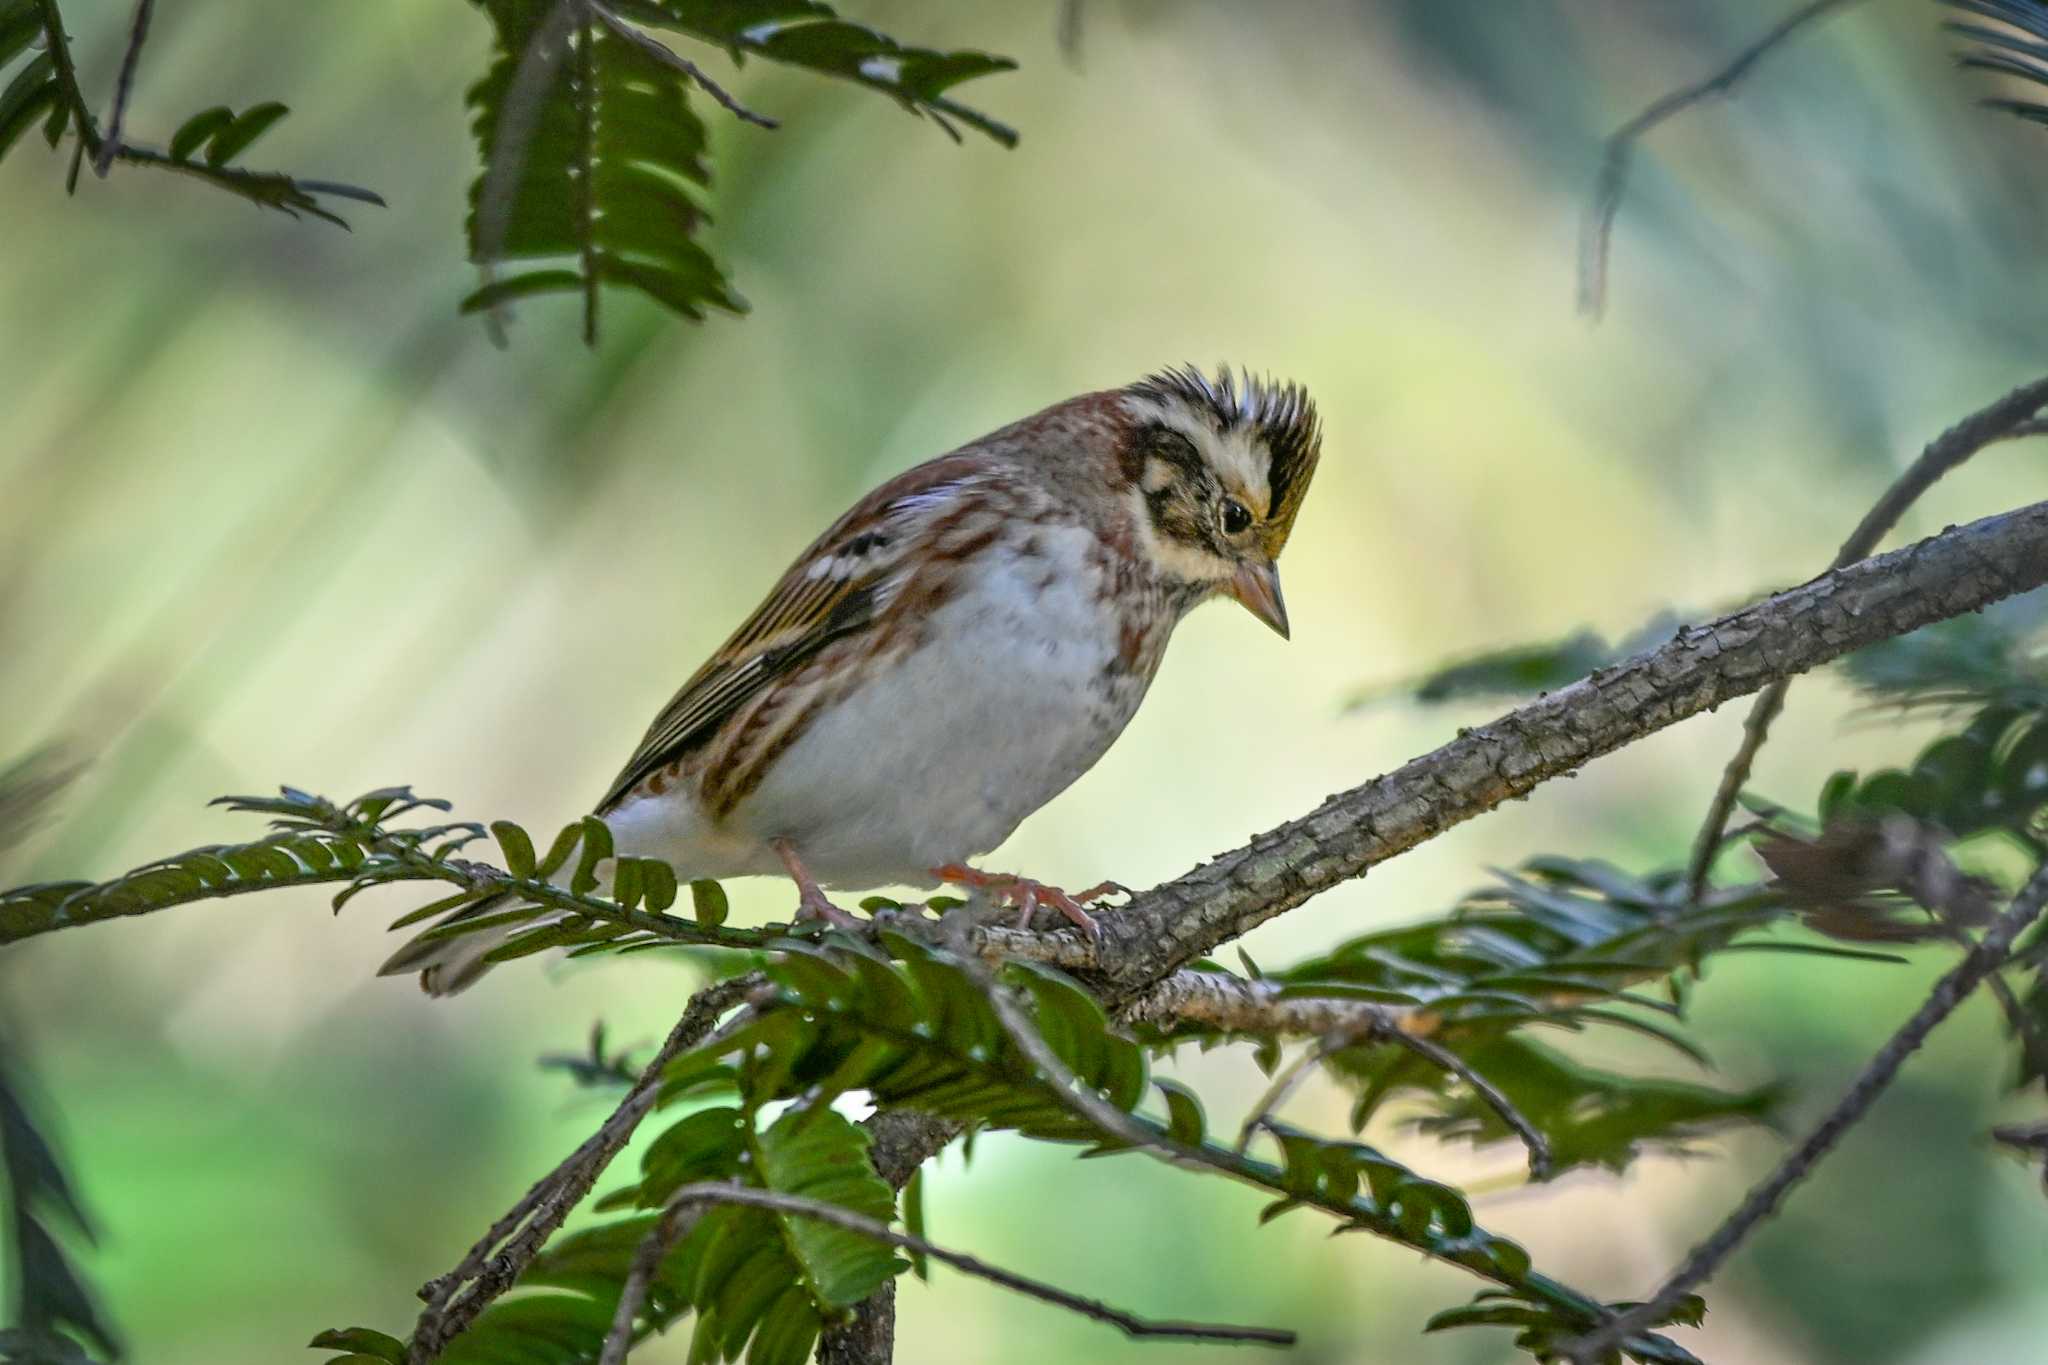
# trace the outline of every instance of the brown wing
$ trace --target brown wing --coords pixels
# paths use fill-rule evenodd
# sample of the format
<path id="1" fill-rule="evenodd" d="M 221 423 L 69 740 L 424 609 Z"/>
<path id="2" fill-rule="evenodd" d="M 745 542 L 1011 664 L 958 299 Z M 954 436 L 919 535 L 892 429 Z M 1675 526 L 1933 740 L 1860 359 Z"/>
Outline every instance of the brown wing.
<path id="1" fill-rule="evenodd" d="M 595 810 L 606 813 L 651 774 L 708 741 L 722 723 L 780 678 L 787 676 L 831 642 L 866 629 L 886 606 L 885 597 L 921 527 L 953 505 L 971 482 L 979 461 L 955 454 L 927 462 L 882 485 L 845 514 L 801 555 L 752 615 L 686 683 L 658 716 Z"/>

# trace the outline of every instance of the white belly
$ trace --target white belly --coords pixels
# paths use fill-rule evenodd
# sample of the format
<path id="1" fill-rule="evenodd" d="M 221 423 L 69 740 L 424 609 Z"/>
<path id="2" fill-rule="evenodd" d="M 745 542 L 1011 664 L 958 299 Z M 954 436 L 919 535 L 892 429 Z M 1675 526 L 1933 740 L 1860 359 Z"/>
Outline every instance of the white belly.
<path id="1" fill-rule="evenodd" d="M 814 875 L 827 886 L 930 885 L 929 868 L 983 854 L 1002 843 L 1023 819 L 1090 768 L 1132 717 L 1151 679 L 1119 667 L 1120 621 L 1099 606 L 1100 576 L 1090 557 L 1092 534 L 1079 528 L 1048 528 L 1039 533 L 1043 556 L 1023 559 L 1000 556 L 948 600 L 927 624 L 923 644 L 816 720 L 772 765 L 761 784 L 715 832 L 674 803 L 636 802 L 609 817 L 624 851 L 668 856 L 686 876 L 727 876 L 780 871 L 766 840 L 787 836 Z"/>

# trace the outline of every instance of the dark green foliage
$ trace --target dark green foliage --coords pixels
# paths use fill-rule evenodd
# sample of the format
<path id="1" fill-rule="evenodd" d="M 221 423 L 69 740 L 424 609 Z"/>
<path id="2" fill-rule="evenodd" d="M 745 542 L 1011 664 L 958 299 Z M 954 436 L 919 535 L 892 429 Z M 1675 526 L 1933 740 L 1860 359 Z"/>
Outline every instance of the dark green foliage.
<path id="1" fill-rule="evenodd" d="M 1683 995 L 1679 973 L 1783 917 L 1783 901 L 1760 887 L 1718 892 L 1703 906 L 1687 905 L 1679 873 L 1634 877 L 1604 863 L 1545 857 L 1467 897 L 1446 918 L 1360 936 L 1285 971 L 1266 973 L 1286 997 L 1346 999 L 1402 1009 L 1402 1027 L 1448 1048 L 1507 1095 L 1552 1143 L 1555 1172 L 1593 1163 L 1619 1170 L 1646 1148 L 1680 1148 L 1712 1127 L 1765 1117 L 1776 1095 L 1772 1089 L 1733 1093 L 1709 1086 L 1616 1075 L 1589 1068 L 1515 1033 L 1531 1026 L 1620 1028 L 1655 1038 L 1699 1061 L 1697 1050 L 1673 1026 Z M 1408 1098 L 1424 1106 L 1415 1123 L 1425 1131 L 1482 1142 L 1513 1137 L 1498 1115 L 1456 1077 L 1408 1050 L 1381 1042 L 1334 1049 L 1324 1060 L 1332 1074 L 1357 1091 L 1352 1126 L 1360 1130 L 1390 1098 Z M 1752 940 L 1742 947 L 1869 956 L 1812 944 Z M 1654 979 L 1669 982 L 1669 1000 L 1629 989 Z"/>
<path id="2" fill-rule="evenodd" d="M 1544 1361 L 1559 1358 L 1560 1351 L 1580 1334 L 1568 1324 L 1561 1322 L 1547 1304 L 1513 1291 L 1485 1291 L 1476 1296 L 1472 1304 L 1438 1313 L 1432 1317 L 1424 1330 L 1432 1332 L 1463 1326 L 1501 1326 L 1516 1328 L 1515 1346 Z M 1698 1358 L 1664 1338 L 1644 1334 L 1626 1340 L 1627 1357 L 1653 1365 L 1702 1365 Z M 1699 1326 L 1705 1317 L 1705 1303 L 1698 1295 L 1688 1295 L 1679 1303 L 1668 1320 L 1671 1325 Z M 1617 1365 L 1622 1358 L 1619 1352 L 1608 1355 L 1599 1365 Z M 1616 1313 L 1637 1306 L 1629 1301 L 1610 1305 Z"/>
<path id="3" fill-rule="evenodd" d="M 1865 776 L 1845 770 L 1830 777 L 1818 797 L 1818 814 L 1823 825 L 1849 819 L 1872 819 L 1896 812 L 1935 826 L 1961 840 L 1988 833 L 2004 833 L 2039 853 L 2048 837 L 2048 706 L 2030 710 L 1998 704 L 1978 712 L 1960 731 L 1928 745 L 1906 769 L 1885 769 Z"/>
<path id="4" fill-rule="evenodd" d="M 636 1330 L 643 1336 L 665 1330 L 685 1314 L 695 1314 L 691 1360 L 747 1360 L 750 1365 L 803 1365 L 828 1317 L 837 1317 L 907 1266 L 887 1245 L 815 1219 L 750 1207 L 710 1204 L 681 1211 L 695 1220 L 658 1265 Z M 750 1111 L 723 1105 L 700 1111 L 674 1126 L 649 1151 L 635 1199 L 655 1209 L 683 1185 L 734 1180 L 811 1201 L 832 1204 L 885 1225 L 895 1217 L 894 1195 L 869 1164 L 867 1132 L 831 1110 L 798 1107 L 758 1131 Z M 494 1304 L 440 1358 L 456 1365 L 582 1365 L 596 1358 L 635 1254 L 655 1231 L 661 1214 L 648 1211 L 562 1237 L 536 1260 L 519 1281 L 526 1294 Z M 315 1346 L 390 1350 L 382 1334 L 352 1328 L 353 1334 L 322 1334 Z"/>
<path id="5" fill-rule="evenodd" d="M 198 152 L 209 167 L 219 168 L 234 160 L 289 111 L 287 106 L 278 102 L 268 102 L 251 107 L 238 115 L 225 105 L 203 111 L 189 119 L 173 134 L 168 154 L 175 162 L 190 162 Z"/>
<path id="6" fill-rule="evenodd" d="M 1099 1144 L 1105 1140 L 1093 1125 L 1073 1114 L 1009 1038 L 975 979 L 942 954 L 890 937 L 900 965 L 871 952 L 814 950 L 793 946 L 765 968 L 778 991 L 775 1006 L 719 1044 L 719 1056 L 760 1047 L 749 1074 L 749 1091 L 758 1103 L 803 1094 L 816 1103 L 848 1090 L 865 1089 L 877 1100 L 1044 1139 Z M 1095 998 L 1049 969 L 1017 967 L 1012 970 L 1033 999 L 1046 1040 L 1081 1079 L 1119 1108 L 1129 1109 L 1142 1098 L 1147 1083 L 1142 1049 L 1111 1032 Z"/>
<path id="7" fill-rule="evenodd" d="M 92 1228 L 56 1153 L 36 1123 L 21 1089 L 13 1057 L 0 1051 L 0 1172 L 4 1172 L 4 1188 L 0 1188 L 0 1209 L 5 1211 L 5 1267 L 10 1285 L 6 1327 L 0 1330 L 0 1360 L 30 1365 L 47 1365 L 120 1359 L 121 1347 L 60 1240 L 59 1229 L 90 1239 Z"/>
<path id="8" fill-rule="evenodd" d="M 554 6 L 530 3 L 486 4 L 497 32 L 493 65 L 469 94 L 474 130 L 485 168 L 473 186 L 468 230 L 471 258 L 484 267 L 539 260 L 560 264 L 490 280 L 463 302 L 464 311 L 494 309 L 511 299 L 554 290 L 584 294 L 586 338 L 596 338 L 596 290 L 603 284 L 631 287 L 688 317 L 701 319 L 707 306 L 738 312 L 744 307 L 695 236 L 707 218 L 699 200 L 710 184 L 703 126 L 687 105 L 688 76 L 589 15 L 567 28 L 565 53 L 545 41 Z M 538 36 L 553 66 L 526 59 Z"/>
<path id="9" fill-rule="evenodd" d="M 671 28 L 723 48 L 736 63 L 751 55 L 852 81 L 892 96 L 911 112 L 926 115 L 957 140 L 954 122 L 972 127 L 1005 146 L 1014 146 L 1019 138 L 1014 130 L 950 98 L 947 92 L 970 79 L 1016 69 L 1011 59 L 973 51 L 943 52 L 907 46 L 871 28 L 837 17 L 831 6 L 811 0 L 629 0 L 617 8 L 652 25 Z"/>
<path id="10" fill-rule="evenodd" d="M 471 258 L 486 270 L 485 283 L 463 302 L 464 312 L 495 312 L 513 300 L 545 293 L 576 293 L 583 298 L 585 340 L 596 341 L 600 287 L 630 288 L 693 320 L 713 308 L 739 313 L 746 308 L 698 237 L 709 219 L 703 203 L 710 186 L 705 129 L 688 97 L 704 81 L 638 25 L 663 27 L 719 46 L 737 63 L 750 54 L 879 89 L 952 131 L 952 120 L 967 122 L 1008 145 L 1015 133 L 946 97 L 962 81 L 1013 67 L 1013 62 L 975 52 L 944 53 L 909 47 L 864 26 L 839 19 L 826 4 L 761 0 L 634 0 L 608 7 L 558 9 L 559 0 L 479 0 L 495 29 L 493 64 L 467 97 L 484 168 L 472 189 L 468 232 Z M 518 272 L 494 277 L 493 268 L 508 265 Z"/>
<path id="11" fill-rule="evenodd" d="M 1355 937 L 1325 954 L 1268 975 L 1288 995 L 1327 996 L 1422 1008 L 1433 1036 L 1443 1039 L 1540 1022 L 1571 1026 L 1597 1022 L 1645 1030 L 1644 1014 L 1671 1013 L 1672 1005 L 1626 988 L 1688 968 L 1745 933 L 1768 927 L 1784 913 L 1779 899 L 1755 886 L 1714 893 L 1700 906 L 1687 903 L 1681 874 L 1666 871 L 1638 878 L 1602 861 L 1547 856 L 1531 859 L 1517 872 L 1497 873 L 1498 883 L 1470 893 L 1445 917 Z M 1754 944 L 1799 951 L 1807 945 Z"/>
<path id="12" fill-rule="evenodd" d="M 167 153 L 124 141 L 114 158 L 124 163 L 155 166 L 195 177 L 255 204 L 293 216 L 308 215 L 347 228 L 347 223 L 321 201 L 320 195 L 383 206 L 380 196 L 357 186 L 250 169 L 231 164 L 288 111 L 284 104 L 272 102 L 255 105 L 238 115 L 225 106 L 212 107 L 187 120 L 172 137 Z M 99 150 L 100 134 L 84 109 L 84 95 L 70 83 L 65 66 L 56 59 L 66 43 L 65 35 L 45 28 L 43 14 L 33 0 L 0 0 L 0 72 L 40 39 L 43 50 L 30 57 L 0 91 L 0 156 L 4 156 L 37 118 L 43 118 L 46 141 L 54 148 L 68 130 L 80 139 L 81 149 Z"/>
<path id="13" fill-rule="evenodd" d="M 1775 1084 L 1737 1093 L 1679 1081 L 1619 1075 L 1584 1066 L 1557 1050 L 1527 1037 L 1500 1037 L 1460 1048 L 1461 1059 L 1495 1083 L 1548 1140 L 1556 1173 L 1581 1165 L 1596 1165 L 1619 1172 L 1647 1148 L 1688 1154 L 1690 1142 L 1726 1125 L 1767 1119 L 1783 1094 Z M 1442 1074 L 1411 1053 L 1384 1048 L 1369 1056 L 1373 1069 L 1352 1072 L 1354 1080 L 1384 1096 L 1412 1086 L 1432 1096 L 1432 1111 L 1416 1119 L 1416 1127 L 1437 1137 L 1482 1143 L 1515 1140 L 1495 1110 L 1461 1087 L 1446 1094 Z M 1349 1069 L 1356 1063 L 1342 1057 L 1333 1064 Z"/>
<path id="14" fill-rule="evenodd" d="M 341 1350 L 349 1353 L 337 1358 L 330 1365 L 363 1365 L 367 1362 L 386 1362 L 390 1365 L 405 1365 L 405 1343 L 374 1329 L 358 1328 L 332 1329 L 319 1333 L 309 1343 L 309 1347 Z"/>
<path id="15" fill-rule="evenodd" d="M 486 278 L 461 307 L 498 318 L 512 301 L 551 292 L 581 295 L 586 339 L 596 341 L 600 290 L 626 288 L 694 320 L 712 309 L 741 313 L 746 307 L 702 242 L 710 178 L 705 128 L 689 102 L 691 88 L 763 128 L 775 123 L 743 109 L 646 30 L 665 29 L 720 49 L 736 64 L 752 56 L 867 87 L 934 121 L 957 141 L 962 123 L 1010 147 L 1015 131 L 951 97 L 964 81 L 1015 68 L 1011 60 L 974 51 L 944 52 L 907 45 L 808 0 L 477 0 L 495 29 L 492 58 L 468 96 L 482 169 L 472 191 L 467 244 Z M 382 206 L 382 198 L 358 186 L 243 168 L 237 159 L 288 111 L 283 103 L 263 102 L 239 113 L 222 104 L 187 118 L 162 151 L 125 140 L 112 159 L 193 176 L 262 207 L 348 226 L 323 199 L 344 198 Z M 84 151 L 99 152 L 99 133 L 86 109 L 92 105 L 57 54 L 65 35 L 47 32 L 37 0 L 0 1 L 0 157 L 40 120 L 52 148 L 70 131 Z"/>
<path id="16" fill-rule="evenodd" d="M 4 156 L 18 138 L 39 119 L 60 108 L 61 87 L 54 74 L 54 65 L 48 53 L 39 53 L 24 64 L 0 91 L 0 156 Z M 25 14 L 33 21 L 33 15 L 26 4 L 18 4 L 11 10 L 0 10 L 0 71 L 18 52 L 7 52 L 10 18 L 15 14 Z"/>
<path id="17" fill-rule="evenodd" d="M 671 1087 L 696 1094 L 708 1064 L 726 1058 L 743 1059 L 734 1075 L 747 1104 L 799 1097 L 811 1108 L 848 1089 L 866 1090 L 876 1102 L 1108 1152 L 1129 1143 L 1079 1115 L 1005 1030 L 978 977 L 946 953 L 884 934 L 893 961 L 863 947 L 791 948 L 765 965 L 776 996 L 756 1005 L 757 1019 L 673 1064 Z M 1143 1050 L 1111 1028 L 1095 998 L 1051 968 L 1011 964 L 1007 975 L 1031 1002 L 1034 1025 L 1066 1070 L 1147 1134 L 1147 1141 L 1277 1196 L 1264 1217 L 1310 1206 L 1338 1216 L 1343 1229 L 1369 1231 L 1522 1291 L 1550 1307 L 1560 1331 L 1591 1326 L 1599 1305 L 1531 1271 L 1526 1251 L 1475 1226 L 1464 1198 L 1448 1186 L 1424 1179 L 1371 1147 L 1267 1125 L 1281 1156 L 1275 1165 L 1208 1141 L 1199 1102 L 1178 1086 L 1161 1085 L 1169 1116 L 1164 1124 L 1133 1112 L 1148 1092 Z M 718 1164 L 748 1130 L 741 1108 L 712 1108 L 691 1114 L 665 1132 L 649 1150 L 637 1202 L 652 1207 Z"/>

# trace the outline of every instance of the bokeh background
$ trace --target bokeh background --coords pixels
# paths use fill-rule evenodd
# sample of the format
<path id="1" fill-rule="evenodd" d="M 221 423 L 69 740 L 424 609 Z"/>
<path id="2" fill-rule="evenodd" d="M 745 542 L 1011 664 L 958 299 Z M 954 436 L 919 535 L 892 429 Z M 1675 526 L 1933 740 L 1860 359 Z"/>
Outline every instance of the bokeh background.
<path id="1" fill-rule="evenodd" d="M 1293 644 L 1219 606 L 1185 625 L 1146 708 L 1108 758 L 993 859 L 1062 881 L 1151 883 L 1433 745 L 1485 712 L 1343 707 L 1353 693 L 1486 646 L 1718 605 L 1814 573 L 1886 479 L 1946 422 L 2040 371 L 2048 302 L 2048 134 L 1979 109 L 1928 0 L 1869 0 L 1773 56 L 1734 100 L 1683 115 L 1644 147 L 1617 227 L 1610 316 L 1595 328 L 1572 312 L 1577 231 L 1605 132 L 1661 91 L 1710 70 L 1785 8 L 1778 0 L 1406 0 L 1088 4 L 1078 62 L 1059 52 L 1055 4 L 854 0 L 846 10 L 908 40 L 1009 53 L 1024 67 L 964 92 L 1024 132 L 1017 150 L 952 142 L 868 92 L 750 65 L 735 88 L 787 126 L 769 135 L 712 112 L 719 248 L 754 313 L 695 328 L 614 297 L 600 348 L 581 347 L 570 302 L 526 306 L 502 353 L 453 307 L 473 283 L 458 236 L 473 160 L 462 105 L 488 30 L 467 5 L 366 0 L 354 5 L 161 6 L 130 121 L 148 139 L 208 103 L 292 102 L 257 159 L 382 190 L 346 236 L 139 171 L 61 193 L 63 162 L 31 137 L 0 170 L 0 761 L 49 744 L 84 771 L 0 871 L 7 881 L 108 874 L 167 851 L 253 832 L 205 799 L 286 782 L 341 796 L 395 781 L 546 831 L 582 812 L 673 688 L 822 524 L 882 477 L 1053 400 L 1180 361 L 1241 363 L 1305 381 L 1326 413 L 1326 460 L 1286 558 Z M 0 958 L 0 991 L 104 1235 L 89 1264 L 140 1363 L 292 1361 L 319 1327 L 411 1322 L 413 1293 L 600 1116 L 606 1101 L 535 1065 L 605 1020 L 617 1041 L 656 1040 L 696 978 L 658 953 L 574 970 L 522 962 L 452 1003 L 373 975 L 402 902 L 279 896 L 208 905 L 32 942 Z M 1715 1362 L 2034 1362 L 2048 1333 L 2048 1240 L 2039 1181 L 1981 1138 L 2000 1111 L 1996 1023 L 1973 1002 L 1810 1187 L 1727 1270 L 1695 1348 Z M 1091 1162 L 998 1139 L 940 1162 L 928 1192 L 934 1237 L 1139 1310 L 1296 1325 L 1302 1363 L 1510 1360 L 1505 1334 L 1417 1335 L 1473 1283 L 1305 1216 L 1260 1228 L 1255 1195 L 1135 1160 Z M 1438 908 L 1497 866 L 1546 850 L 1652 867 L 1678 859 L 1737 730 L 1739 707 L 1595 765 L 1259 930 L 1246 947 L 1266 963 Z M 1765 1133 L 1532 1192 L 1513 1188 L 1518 1152 L 1428 1148 L 1390 1128 L 1373 1139 L 1480 1189 L 1478 1213 L 1557 1273 L 1619 1298 L 1646 1290 L 1780 1149 Z M 1918 998 L 1940 955 L 1893 969 L 1751 955 L 1716 970 L 1697 999 L 1702 1031 L 1730 1083 L 1788 1078 L 1804 1123 Z M 945 1272 L 902 1291 L 902 1361 L 1221 1361 L 1223 1352 L 1144 1344 Z M 1762 789 L 1807 802 L 1828 769 L 1904 760 L 1919 739 L 1825 679 L 1801 684 L 1758 777 Z M 2040 450 L 1992 449 L 1912 513 L 1911 535 L 2048 495 Z M 89 89 L 109 88 L 128 6 L 69 4 Z M 1242 1055 L 1185 1062 L 1219 1120 L 1264 1085 Z M 1340 1127 L 1345 1097 L 1311 1087 L 1293 1103 L 1302 1122 Z M 739 917 L 785 912 L 784 886 L 734 883 Z"/>

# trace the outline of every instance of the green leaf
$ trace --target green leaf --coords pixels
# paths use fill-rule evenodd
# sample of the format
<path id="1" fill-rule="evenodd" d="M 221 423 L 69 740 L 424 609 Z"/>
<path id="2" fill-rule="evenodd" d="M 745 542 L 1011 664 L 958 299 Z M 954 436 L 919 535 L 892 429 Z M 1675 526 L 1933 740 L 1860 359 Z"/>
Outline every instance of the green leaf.
<path id="1" fill-rule="evenodd" d="M 492 280 L 465 296 L 458 306 L 458 311 L 464 315 L 492 311 L 517 300 L 549 293 L 576 293 L 585 289 L 583 277 L 576 270 L 554 269 L 525 272 Z"/>
<path id="2" fill-rule="evenodd" d="M 532 840 L 524 829 L 512 822 L 500 820 L 492 823 L 490 828 L 504 855 L 508 871 L 515 877 L 529 879 L 536 877 L 538 864 Z"/>
<path id="3" fill-rule="evenodd" d="M 173 161 L 186 162 L 191 161 L 192 154 L 219 132 L 233 124 L 235 116 L 229 106 L 213 106 L 192 116 L 173 134 L 169 146 L 169 154 Z"/>
<path id="4" fill-rule="evenodd" d="M 665 861 L 657 858 L 644 859 L 643 869 L 644 895 L 648 909 L 657 913 L 665 913 L 674 905 L 678 894 L 678 886 L 673 867 Z"/>
<path id="5" fill-rule="evenodd" d="M 694 916 L 699 924 L 709 928 L 717 928 L 725 923 L 729 910 L 729 902 L 721 884 L 715 880 L 697 879 L 689 883 Z"/>
<path id="6" fill-rule="evenodd" d="M 902 1215 L 906 1232 L 913 1237 L 927 1241 L 924 1193 L 924 1167 L 920 1166 L 905 1185 L 902 1194 Z M 906 1253 L 910 1259 L 912 1273 L 921 1281 L 928 1283 L 930 1278 L 929 1257 L 922 1252 L 912 1251 Z"/>
<path id="7" fill-rule="evenodd" d="M 946 126 L 951 120 L 967 124 L 1006 146 L 1013 146 L 1018 138 L 1013 129 L 945 97 L 945 92 L 966 81 L 1016 68 L 1013 60 L 972 51 L 943 52 L 906 45 L 865 26 L 837 18 L 830 5 L 786 0 L 724 0 L 712 5 L 672 3 L 632 3 L 626 10 L 649 23 L 670 27 L 724 47 L 737 57 L 746 53 L 856 82 L 894 97 L 908 109 L 932 116 Z"/>
<path id="8" fill-rule="evenodd" d="M 584 817 L 581 823 L 582 836 L 580 861 L 569 886 L 575 895 L 586 895 L 595 891 L 599 883 L 597 868 L 599 863 L 614 856 L 613 842 L 609 828 L 600 817 L 593 815 Z"/>
<path id="9" fill-rule="evenodd" d="M 615 860 L 611 897 L 618 904 L 628 909 L 637 908 L 642 896 L 644 887 L 643 860 L 630 857 L 620 857 Z"/>
<path id="10" fill-rule="evenodd" d="M 25 130 L 60 97 L 60 88 L 53 75 L 53 61 L 48 53 L 39 53 L 19 71 L 0 94 L 0 157 L 4 155 Z"/>
<path id="11" fill-rule="evenodd" d="M 580 844 L 584 831 L 583 825 L 580 821 L 565 827 L 559 832 L 546 855 L 539 861 L 534 874 L 537 879 L 549 879 L 566 864 L 568 859 Z"/>
<path id="12" fill-rule="evenodd" d="M 26 0 L 10 0 L 0 6 L 0 70 L 10 64 L 43 33 L 41 16 L 34 5 Z"/>
<path id="13" fill-rule="evenodd" d="M 1206 1123 L 1202 1107 L 1198 1098 L 1191 1090 L 1177 1082 L 1155 1078 L 1154 1084 L 1165 1100 L 1169 1112 L 1168 1132 L 1177 1141 L 1191 1146 L 1201 1144 L 1206 1138 Z"/>
<path id="14" fill-rule="evenodd" d="M 234 160 L 289 111 L 286 105 L 275 101 L 254 106 L 235 117 L 211 136 L 207 152 L 208 165 L 221 167 Z"/>
<path id="15" fill-rule="evenodd" d="M 803 1198 L 842 1206 L 887 1225 L 895 1215 L 894 1194 L 869 1163 L 867 1131 L 832 1110 L 811 1112 L 792 1110 L 759 1135 L 755 1147 L 759 1175 L 767 1188 Z M 788 1246 L 814 1301 L 824 1308 L 852 1307 L 905 1267 L 888 1244 L 818 1220 L 789 1214 L 778 1214 Z"/>
<path id="16" fill-rule="evenodd" d="M 313 1348 L 324 1348 L 353 1352 L 362 1357 L 395 1365 L 405 1365 L 406 1357 L 405 1343 L 385 1333 L 365 1327 L 353 1327 L 344 1329 L 330 1329 L 317 1334 L 308 1345 Z"/>

